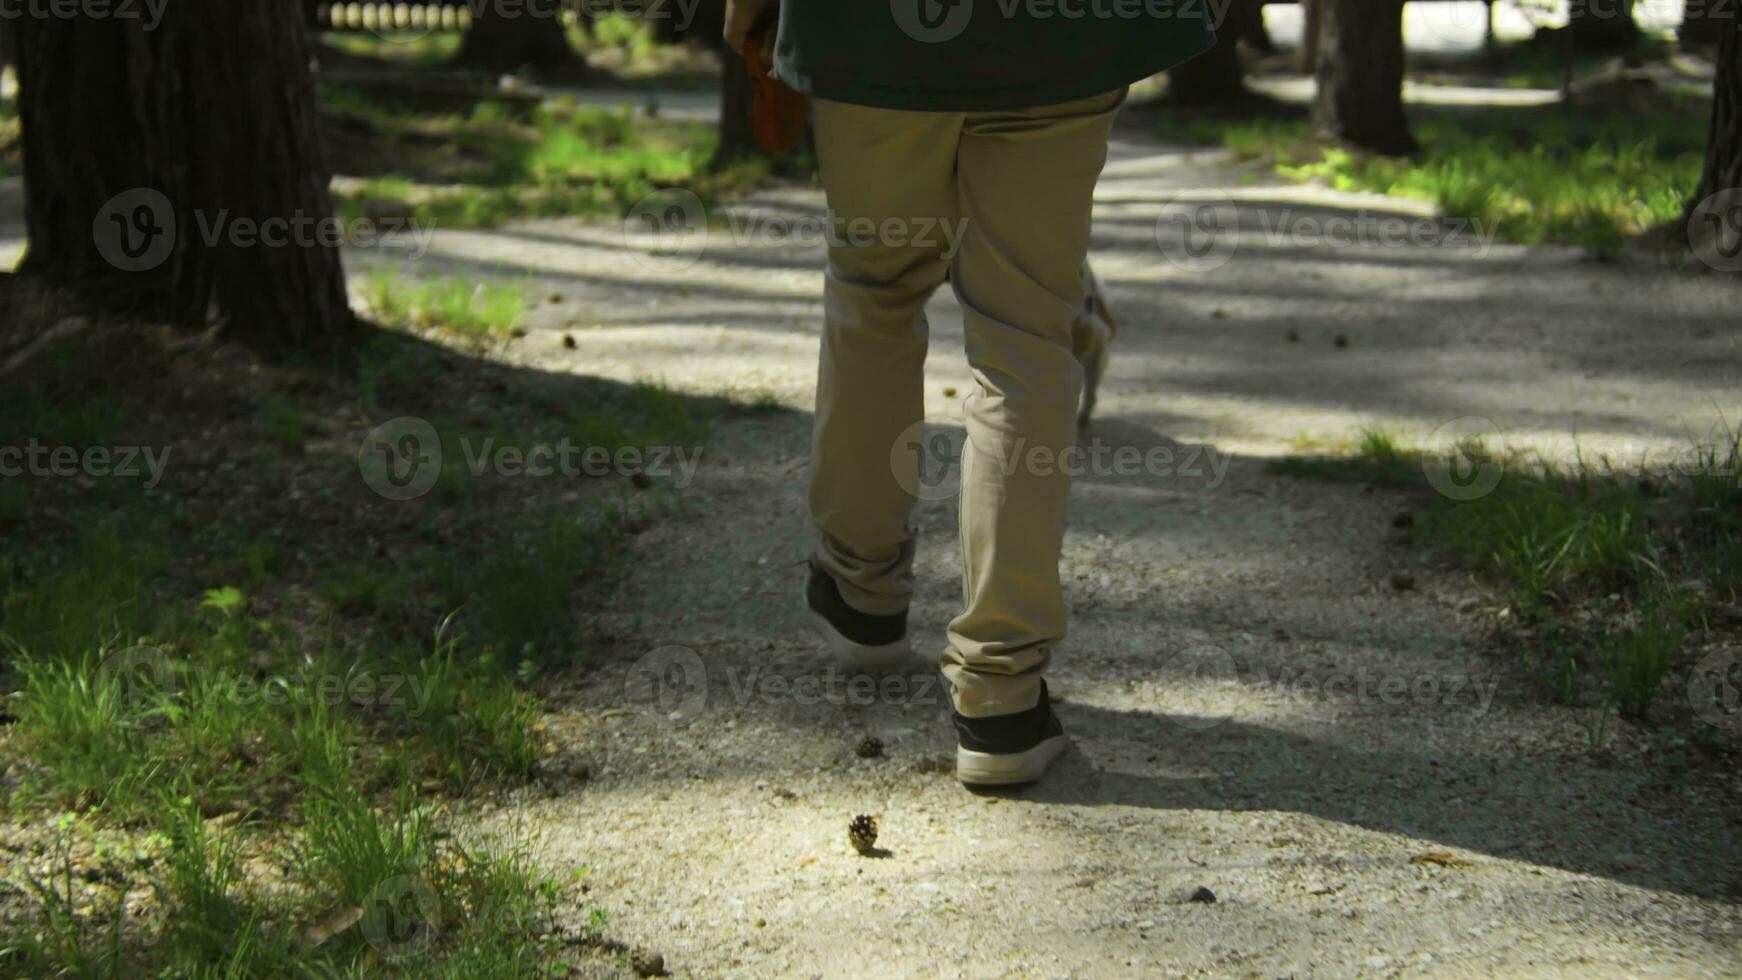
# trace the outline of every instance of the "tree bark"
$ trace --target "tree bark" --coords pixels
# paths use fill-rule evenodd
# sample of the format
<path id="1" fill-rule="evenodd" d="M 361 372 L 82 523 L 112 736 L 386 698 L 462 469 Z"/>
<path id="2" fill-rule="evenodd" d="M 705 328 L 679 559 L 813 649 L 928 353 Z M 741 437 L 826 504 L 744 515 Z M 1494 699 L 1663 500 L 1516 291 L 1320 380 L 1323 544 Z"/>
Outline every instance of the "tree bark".
<path id="1" fill-rule="evenodd" d="M 322 155 L 302 5 L 285 1 L 237 3 L 233 0 L 182 0 L 164 7 L 161 24 L 139 17 L 68 17 L 29 11 L 17 20 L 28 251 L 20 271 L 79 291 L 95 305 L 197 328 L 216 318 L 237 338 L 273 352 L 330 350 L 350 340 L 354 328 L 334 225 L 328 172 Z"/>
<path id="2" fill-rule="evenodd" d="M 1736 12 L 1723 6 L 1726 0 L 1687 0 L 1682 24 L 1678 27 L 1678 39 L 1683 47 L 1712 47 L 1721 43 L 1725 26 L 1733 26 L 1736 21 Z"/>
<path id="3" fill-rule="evenodd" d="M 1319 66 L 1320 51 L 1323 33 L 1323 9 L 1325 0 L 1300 0 L 1303 11 L 1304 23 L 1303 38 L 1300 53 L 1300 70 L 1307 73 L 1315 73 Z"/>
<path id="4" fill-rule="evenodd" d="M 1712 119 L 1707 157 L 1700 186 L 1692 201 L 1694 205 L 1720 192 L 1742 189 L 1742 21 L 1730 18 L 1721 22 L 1725 25 L 1719 44 Z"/>
<path id="5" fill-rule="evenodd" d="M 722 68 L 721 93 L 721 111 L 716 149 L 708 165 L 710 171 L 719 171 L 741 160 L 763 155 L 755 140 L 752 122 L 753 89 L 743 59 L 722 44 L 718 49 Z"/>
<path id="6" fill-rule="evenodd" d="M 1387 154 L 1407 154 L 1417 149 L 1403 106 L 1402 93 L 1405 66 L 1402 27 L 1403 0 L 1321 0 L 1323 21 L 1313 118 L 1315 129 L 1351 146 Z"/>
<path id="7" fill-rule="evenodd" d="M 1250 33 L 1252 20 L 1256 15 L 1262 31 L 1261 15 L 1256 0 L 1231 0 L 1223 23 L 1218 26 L 1216 43 L 1210 50 L 1169 70 L 1168 100 L 1183 106 L 1204 106 L 1238 102 L 1247 95 L 1239 52 L 1239 42 Z"/>
<path id="8" fill-rule="evenodd" d="M 1634 0 L 1571 0 L 1569 11 L 1569 26 L 1575 48 L 1582 51 L 1613 51 L 1629 49 L 1635 45 L 1640 36 L 1633 12 Z"/>
<path id="9" fill-rule="evenodd" d="M 525 72 L 542 77 L 568 76 L 585 73 L 585 63 L 569 43 L 563 20 L 561 0 L 524 0 L 524 4 L 486 3 L 472 6 L 473 20 L 454 59 L 455 66 L 500 74 L 517 74 Z"/>

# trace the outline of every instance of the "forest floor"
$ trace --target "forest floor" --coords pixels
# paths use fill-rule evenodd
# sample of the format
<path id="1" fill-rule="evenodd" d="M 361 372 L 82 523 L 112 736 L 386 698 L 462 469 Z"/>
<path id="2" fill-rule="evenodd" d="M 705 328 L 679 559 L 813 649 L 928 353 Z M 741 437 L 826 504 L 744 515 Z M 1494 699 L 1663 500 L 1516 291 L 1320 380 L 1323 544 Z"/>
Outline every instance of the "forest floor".
<path id="1" fill-rule="evenodd" d="M 656 239 L 642 220 L 538 219 L 473 230 L 442 226 L 347 254 L 356 307 L 382 321 L 381 301 L 435 283 L 425 300 L 483 318 L 476 335 L 434 329 L 375 350 L 352 380 L 207 353 L 204 338 L 170 338 L 172 370 L 115 390 L 112 426 L 174 443 L 163 490 L 182 529 L 270 531 L 277 550 L 243 539 L 234 570 L 209 562 L 196 535 L 171 538 L 184 586 L 245 585 L 250 616 L 288 624 L 307 645 L 401 629 L 422 639 L 458 604 L 485 644 L 509 637 L 586 651 L 581 667 L 534 663 L 524 677 L 448 676 L 450 686 L 538 695 L 540 758 L 506 747 L 532 779 L 473 781 L 471 716 L 362 717 L 383 743 L 356 756 L 365 810 L 407 773 L 450 830 L 519 841 L 561 887 L 540 939 L 596 948 L 581 969 L 616 974 L 653 961 L 681 976 L 1044 976 L 1735 975 L 1742 971 L 1742 684 L 1715 677 L 1742 655 L 1742 607 L 1701 584 L 1705 616 L 1643 717 L 1614 718 L 1585 698 L 1554 700 L 1526 664 L 1504 586 L 1408 531 L 1434 491 L 1338 468 L 1368 433 L 1438 450 L 1475 433 L 1492 449 L 1664 477 L 1696 448 L 1731 444 L 1742 421 L 1742 283 L 1638 254 L 1600 263 L 1579 249 L 1509 245 L 1415 201 L 1282 182 L 1263 164 L 1158 139 L 1154 120 L 1133 108 L 1117 133 L 1096 201 L 1092 260 L 1121 326 L 1097 418 L 1082 438 L 1104 463 L 1076 480 L 1062 565 L 1072 628 L 1050 680 L 1075 747 L 1038 786 L 1005 794 L 969 794 L 951 776 L 952 733 L 934 661 L 959 598 L 954 499 L 920 502 L 914 661 L 883 677 L 850 678 L 820 661 L 798 597 L 811 544 L 804 499 L 824 260 L 822 194 L 807 182 L 775 182 L 710 214 L 706 232 Z M 418 415 L 449 439 L 651 441 L 683 452 L 657 480 L 448 479 L 466 463 L 453 453 L 429 497 L 405 504 L 358 477 L 359 442 L 388 415 Z M 198 815 L 251 826 L 244 871 L 273 904 L 293 874 L 300 782 L 246 775 L 264 768 L 250 744 Z M 26 805 L 0 830 L 6 913 L 29 906 L 18 875 L 52 869 L 56 836 L 145 832 L 89 786 L 49 819 Z M 959 306 L 945 290 L 930 305 L 927 418 L 959 442 L 961 400 L 970 390 Z M 14 518 L 20 552 L 75 524 L 60 485 L 34 487 Z M 16 181 L 0 184 L 0 256 L 19 250 Z M 880 818 L 877 857 L 850 848 L 846 825 L 859 813 Z M 612 525 L 576 543 L 568 517 L 586 504 Z M 512 331 L 478 309 L 508 292 L 521 295 Z M 128 868 L 114 888 L 130 912 L 151 902 Z M 20 754 L 0 773 L 10 790 L 45 768 Z"/>
<path id="2" fill-rule="evenodd" d="M 821 217 L 820 192 L 791 184 L 759 192 L 673 256 L 618 225 L 556 220 L 435 234 L 419 274 L 527 276 L 543 301 L 505 356 L 530 369 L 665 383 L 680 392 L 772 401 L 791 410 L 721 421 L 680 510 L 644 533 L 607 616 L 624 642 L 548 694 L 547 733 L 592 778 L 492 799 L 476 812 L 482 824 L 529 835 L 550 867 L 588 866 L 589 900 L 608 910 L 615 934 L 662 952 L 669 969 L 690 976 L 1541 975 L 1733 975 L 1742 970 L 1742 789 L 1733 766 L 1704 763 L 1688 727 L 1611 721 L 1601 734 L 1594 709 L 1547 702 L 1496 648 L 1493 588 L 1395 530 L 1413 498 L 1382 486 L 1282 476 L 1269 464 L 1292 453 L 1345 446 L 1364 428 L 1443 445 L 1478 416 L 1491 444 L 1538 451 L 1562 464 L 1609 455 L 1619 467 L 1725 437 L 1742 418 L 1737 282 L 1639 259 L 1597 264 L 1576 250 L 1494 244 L 1469 231 L 1448 233 L 1419 203 L 1282 185 L 1261 168 L 1156 141 L 1139 119 L 1119 132 L 1097 198 L 1092 258 L 1122 325 L 1089 444 L 1172 450 L 1172 472 L 1095 473 L 1077 480 L 1062 564 L 1072 628 L 1051 680 L 1075 748 L 1038 787 L 998 797 L 967 793 L 951 777 L 947 704 L 931 666 L 959 597 L 954 500 L 920 503 L 914 663 L 891 680 L 851 684 L 817 660 L 798 597 L 811 542 L 804 495 L 824 253 L 820 243 L 738 232 Z M 956 436 L 967 374 L 958 305 L 943 292 L 931 304 L 928 415 Z M 1181 197 L 1232 209 L 1238 229 L 1195 268 L 1167 215 Z M 845 827 L 861 812 L 881 817 L 883 857 L 859 857 Z M 1422 231 L 1409 245 L 1366 239 L 1388 225 Z M 1346 218 L 1358 241 L 1314 239 Z M 1675 674 L 1663 698 L 1685 702 L 1688 673 Z M 1734 729 L 1735 715 L 1704 714 L 1696 724 Z"/>

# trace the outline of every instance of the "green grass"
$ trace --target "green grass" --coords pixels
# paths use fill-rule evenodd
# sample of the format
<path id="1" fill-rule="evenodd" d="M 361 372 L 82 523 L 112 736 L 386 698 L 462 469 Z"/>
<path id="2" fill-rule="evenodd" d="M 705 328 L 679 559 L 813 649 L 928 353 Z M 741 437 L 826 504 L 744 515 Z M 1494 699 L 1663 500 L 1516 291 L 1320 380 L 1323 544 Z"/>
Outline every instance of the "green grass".
<path id="1" fill-rule="evenodd" d="M 403 174 L 381 175 L 335 191 L 341 211 L 347 219 L 364 218 L 373 202 L 393 201 L 422 227 L 457 228 L 491 227 L 512 219 L 532 217 L 621 217 L 654 191 L 682 185 L 707 201 L 750 185 L 767 173 L 764 165 L 751 161 L 717 174 L 705 171 L 718 139 L 710 125 L 635 116 L 630 110 L 583 106 L 564 98 L 536 109 L 528 121 L 516 121 L 500 103 L 482 102 L 467 115 L 421 116 L 372 106 L 366 96 L 342 89 L 323 93 L 325 101 L 364 118 L 388 144 L 413 135 L 426 147 L 431 130 L 447 136 L 446 178 L 434 180 Z"/>
<path id="2" fill-rule="evenodd" d="M 262 400 L 256 407 L 256 418 L 270 443 L 285 452 L 301 453 L 307 435 L 307 421 L 300 408 L 286 398 L 272 397 Z"/>
<path id="3" fill-rule="evenodd" d="M 1597 255 L 1614 255 L 1629 236 L 1682 216 L 1688 194 L 1697 186 L 1703 161 L 1706 131 L 1700 107 L 1690 104 L 1654 113 L 1604 114 L 1582 109 L 1576 113 L 1557 108 L 1415 111 L 1414 127 L 1424 151 L 1408 159 L 1360 154 L 1313 139 L 1304 120 L 1196 118 L 1163 122 L 1167 134 L 1203 145 L 1222 145 L 1240 159 L 1273 161 L 1278 174 L 1295 181 L 1316 181 L 1341 190 L 1375 192 L 1433 202 L 1446 216 L 1493 224 L 1502 240 L 1522 243 L 1578 245 Z"/>
<path id="4" fill-rule="evenodd" d="M 0 555 L 0 634 L 28 653 L 49 657 L 76 656 L 100 649 L 118 636 L 142 634 L 149 628 L 158 578 L 166 571 L 170 557 L 169 539 L 152 514 L 134 511 L 124 519 L 87 515 L 69 543 L 71 559 L 53 562 L 42 552 Z"/>
<path id="5" fill-rule="evenodd" d="M 101 832 L 153 843 L 99 885 L 153 896 L 145 913 L 95 899 L 85 870 L 59 869 L 25 885 L 31 901 L 0 911 L 0 976 L 535 976 L 576 956 L 574 947 L 544 939 L 558 893 L 524 848 L 455 838 L 442 798 L 524 784 L 544 753 L 537 682 L 544 670 L 576 664 L 587 651 L 588 606 L 613 585 L 625 559 L 621 544 L 665 498 L 610 484 L 578 502 L 489 477 L 442 509 L 465 533 L 418 535 L 392 565 L 377 565 L 348 538 L 241 511 L 215 522 L 188 501 L 160 495 L 65 494 L 53 523 L 37 523 L 26 492 L 0 561 L 0 693 L 7 701 L 8 812 L 23 820 L 65 813 L 69 845 Z M 357 398 L 381 414 L 449 411 L 507 444 L 548 444 L 565 437 L 601 446 L 699 445 L 714 411 L 653 385 L 563 384 L 504 396 L 488 385 L 451 410 L 452 384 L 435 391 L 452 363 L 428 341 L 384 335 L 358 359 Z M 393 931 L 374 919 L 380 890 L 405 878 L 428 887 L 408 913 L 426 920 L 428 943 L 383 950 L 369 940 Z M 306 442 L 302 410 L 264 396 L 245 435 L 285 450 Z M 14 419 L 77 418 L 55 406 L 78 403 L 77 388 L 55 384 Z M 267 452 L 257 464 L 284 471 L 326 473 L 317 454 Z M 253 884 L 262 865 L 286 876 L 264 893 Z M 307 937 L 325 923 L 337 923 L 318 944 Z M 469 430 L 442 419 L 444 439 Z"/>
<path id="6" fill-rule="evenodd" d="M 444 328 L 477 341 L 497 340 L 511 336 L 521 324 L 526 307 L 523 288 L 487 281 L 471 281 L 451 278 L 430 282 L 414 282 L 403 279 L 398 267 L 386 267 L 371 273 L 367 286 L 367 302 L 372 313 L 383 322 L 391 325 L 424 328 Z"/>
<path id="7" fill-rule="evenodd" d="M 1742 457 L 1734 437 L 1697 453 L 1695 466 L 1683 473 L 1623 473 L 1585 460 L 1570 468 L 1556 467 L 1526 453 L 1503 454 L 1475 442 L 1461 443 L 1456 450 L 1462 461 L 1503 467 L 1491 491 L 1460 500 L 1435 492 L 1426 472 L 1448 464 L 1385 433 L 1370 430 L 1332 454 L 1287 457 L 1272 464 L 1271 471 L 1297 477 L 1385 486 L 1416 496 L 1420 505 L 1409 526 L 1414 543 L 1478 571 L 1499 587 L 1506 621 L 1513 625 L 1525 668 L 1556 701 L 1577 701 L 1588 691 L 1624 717 L 1644 718 L 1683 649 L 1688 633 L 1704 620 L 1701 599 L 1681 585 L 1688 576 L 1701 577 L 1717 596 L 1737 595 L 1736 542 L 1742 535 Z"/>
<path id="8" fill-rule="evenodd" d="M 321 33 L 320 39 L 323 44 L 352 56 L 379 59 L 402 64 L 407 67 L 428 68 L 441 66 L 452 59 L 459 49 L 463 34 L 457 31 L 437 31 L 421 34 L 413 33 L 391 34 L 386 39 L 369 32 L 330 31 Z"/>

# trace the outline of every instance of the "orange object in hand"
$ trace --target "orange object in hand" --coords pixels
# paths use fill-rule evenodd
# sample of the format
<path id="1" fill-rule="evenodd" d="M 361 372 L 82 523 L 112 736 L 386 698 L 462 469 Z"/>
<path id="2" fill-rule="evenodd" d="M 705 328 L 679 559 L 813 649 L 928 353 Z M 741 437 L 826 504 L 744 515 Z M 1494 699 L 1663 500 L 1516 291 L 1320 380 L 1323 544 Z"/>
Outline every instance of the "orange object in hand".
<path id="1" fill-rule="evenodd" d="M 752 130 L 758 148 L 771 155 L 779 155 L 794 149 L 802 139 L 806 107 L 804 96 L 770 75 L 771 66 L 764 58 L 763 46 L 774 37 L 772 30 L 753 34 L 747 40 L 744 51 L 744 61 L 753 87 Z"/>

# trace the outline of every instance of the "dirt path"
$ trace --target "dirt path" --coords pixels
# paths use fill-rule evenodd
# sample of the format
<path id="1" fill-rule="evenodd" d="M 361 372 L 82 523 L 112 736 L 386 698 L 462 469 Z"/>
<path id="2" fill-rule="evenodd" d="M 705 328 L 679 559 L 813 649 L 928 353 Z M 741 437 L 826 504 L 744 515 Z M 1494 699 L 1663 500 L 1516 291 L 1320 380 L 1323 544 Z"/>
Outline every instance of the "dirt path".
<path id="1" fill-rule="evenodd" d="M 1570 252 L 1448 241 L 1392 247 L 1322 245 L 1269 230 L 1302 219 L 1421 214 L 1409 204 L 1280 187 L 1211 156 L 1195 158 L 1125 133 L 1099 193 L 1094 259 L 1125 322 L 1092 441 L 1197 457 L 1189 472 L 1079 479 L 1063 567 L 1074 624 L 1053 681 L 1077 748 L 1041 786 L 1007 798 L 969 795 L 952 780 L 944 698 L 925 659 L 866 696 L 865 684 L 805 687 L 819 672 L 796 599 L 809 546 L 803 497 L 822 254 L 820 244 L 734 243 L 717 231 L 693 266 L 659 261 L 614 226 L 553 221 L 437 237 L 422 272 L 483 265 L 534 278 L 547 297 L 513 356 L 545 369 L 664 381 L 686 391 L 771 397 L 794 411 L 723 422 L 680 512 L 643 535 L 610 624 L 626 641 L 558 694 L 548 727 L 567 764 L 593 771 L 488 809 L 483 821 L 537 835 L 552 868 L 583 867 L 616 936 L 660 950 L 675 973 L 700 976 L 1545 975 L 1734 975 L 1742 971 L 1742 886 L 1734 796 L 1687 784 L 1655 761 L 1666 749 L 1651 732 L 1622 726 L 1607 758 L 1589 752 L 1585 712 L 1531 703 L 1505 668 L 1479 656 L 1474 584 L 1399 547 L 1391 522 L 1402 503 L 1364 488 L 1282 479 L 1263 467 L 1297 438 L 1336 439 L 1365 424 L 1421 439 L 1459 416 L 1485 415 L 1509 441 L 1555 452 L 1662 448 L 1742 420 L 1737 284 L 1663 270 L 1595 265 Z M 921 505 L 916 645 L 932 658 L 958 597 L 953 499 Z M 1175 266 L 1177 234 L 1155 234 L 1166 201 L 1181 193 L 1238 197 L 1238 252 L 1208 272 Z M 928 407 L 947 429 L 967 388 L 957 306 L 943 295 L 934 302 Z M 806 217 L 821 211 L 816 191 L 789 188 L 759 196 L 740 215 Z M 844 832 L 854 813 L 881 814 L 885 858 L 854 855 Z M 883 758 L 859 759 L 854 746 L 867 733 L 882 739 Z M 1414 574 L 1413 592 L 1390 587 L 1395 572 Z M 1214 903 L 1183 901 L 1199 885 Z"/>

